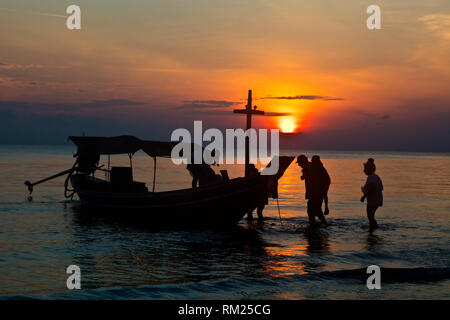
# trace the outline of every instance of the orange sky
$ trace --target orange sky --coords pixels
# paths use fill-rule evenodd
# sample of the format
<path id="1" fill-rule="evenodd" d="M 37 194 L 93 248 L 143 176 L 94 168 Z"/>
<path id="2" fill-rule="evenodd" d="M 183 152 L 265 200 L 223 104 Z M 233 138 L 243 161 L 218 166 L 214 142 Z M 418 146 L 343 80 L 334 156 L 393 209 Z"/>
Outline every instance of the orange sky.
<path id="1" fill-rule="evenodd" d="M 155 114 L 178 120 L 166 124 L 173 127 L 207 117 L 211 126 L 241 126 L 244 119 L 237 117 L 218 117 L 240 105 L 219 103 L 214 101 L 244 102 L 248 89 L 253 89 L 256 105 L 267 112 L 289 114 L 298 132 L 315 132 L 332 128 L 342 130 L 359 120 L 421 118 L 424 111 L 433 114 L 449 111 L 450 93 L 450 3 L 446 1 L 395 1 L 379 3 L 382 10 L 382 30 L 369 31 L 366 27 L 366 8 L 371 2 L 353 0 L 347 1 L 256 0 L 248 1 L 222 0 L 158 1 L 76 1 L 82 11 L 82 31 L 68 31 L 65 27 L 65 9 L 72 2 L 55 0 L 42 1 L 6 0 L 0 4 L 0 100 L 0 109 L 43 115 L 105 116 L 121 120 L 125 115 L 134 121 L 151 121 Z M 258 127 L 277 127 L 284 120 L 279 117 L 265 117 L 254 121 Z M 99 101 L 122 101 L 116 105 L 95 104 Z M 291 99 L 257 99 L 264 97 L 282 97 Z M 9 110 L 5 101 L 13 102 Z M 16 102 L 29 103 L 26 108 Z"/>

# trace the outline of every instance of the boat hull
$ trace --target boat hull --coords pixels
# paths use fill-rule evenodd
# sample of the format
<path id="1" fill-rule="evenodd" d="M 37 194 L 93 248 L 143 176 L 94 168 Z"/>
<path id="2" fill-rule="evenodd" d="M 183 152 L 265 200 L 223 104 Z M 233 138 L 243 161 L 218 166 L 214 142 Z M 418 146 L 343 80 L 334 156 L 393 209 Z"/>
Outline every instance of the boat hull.
<path id="1" fill-rule="evenodd" d="M 154 225 L 168 224 L 173 225 L 220 226 L 237 224 L 247 212 L 251 212 L 259 205 L 264 194 L 263 186 L 260 176 L 245 178 L 238 178 L 208 186 L 195 189 L 187 189 L 164 192 L 113 192 L 109 183 L 103 180 L 81 175 L 72 175 L 71 182 L 74 190 L 78 195 L 83 210 L 91 213 L 108 215 L 128 220 L 140 221 Z"/>

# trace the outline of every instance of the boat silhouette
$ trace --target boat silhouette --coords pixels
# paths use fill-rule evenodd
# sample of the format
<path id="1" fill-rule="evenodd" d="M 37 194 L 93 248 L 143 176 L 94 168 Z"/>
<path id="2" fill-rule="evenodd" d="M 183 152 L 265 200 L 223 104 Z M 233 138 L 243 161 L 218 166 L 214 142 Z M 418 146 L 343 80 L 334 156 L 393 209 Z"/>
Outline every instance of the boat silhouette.
<path id="1" fill-rule="evenodd" d="M 113 210 L 125 214 L 134 213 L 148 215 L 159 223 L 173 222 L 182 223 L 193 223 L 197 225 L 218 225 L 235 224 L 248 212 L 256 208 L 259 198 L 264 191 L 264 186 L 260 175 L 230 179 L 225 178 L 218 182 L 195 188 L 158 192 L 149 191 L 144 183 L 132 180 L 132 167 L 114 167 L 106 170 L 109 175 L 109 181 L 94 176 L 94 171 L 85 168 L 85 163 L 73 173 L 69 174 L 69 178 L 74 191 L 78 196 L 82 205 L 88 208 Z M 152 157 L 170 157 L 171 142 L 144 141 L 130 136 L 123 136 L 112 138 L 90 137 L 70 137 L 80 150 L 88 150 L 92 153 L 103 155 L 120 154 L 133 154 L 140 149 Z M 78 157 L 82 156 L 79 150 Z"/>
<path id="2" fill-rule="evenodd" d="M 229 179 L 226 170 L 221 170 L 222 178 L 214 182 L 199 187 L 169 191 L 155 192 L 155 179 L 150 192 L 145 183 L 133 180 L 132 157 L 137 151 L 141 150 L 154 159 L 154 178 L 156 174 L 156 158 L 161 157 L 170 157 L 172 149 L 179 142 L 168 142 L 141 140 L 133 136 L 99 137 L 72 136 L 68 138 L 77 146 L 76 160 L 72 168 L 34 183 L 25 182 L 31 194 L 34 186 L 60 176 L 67 175 L 65 183 L 65 197 L 72 198 L 76 193 L 81 202 L 79 207 L 92 213 L 105 213 L 109 215 L 118 215 L 127 219 L 147 220 L 152 224 L 174 224 L 204 226 L 222 226 L 236 224 L 247 213 L 251 212 L 258 207 L 264 197 L 278 197 L 277 190 L 277 182 L 295 157 L 278 157 L 279 167 L 277 174 L 267 176 L 261 175 L 258 171 L 250 170 L 253 166 L 249 163 L 248 150 L 248 140 L 246 140 L 246 153 L 245 176 Z M 120 154 L 130 156 L 130 167 L 109 167 L 109 156 Z M 247 126 L 252 125 L 248 118 L 255 113 L 251 106 L 251 91 L 249 91 L 249 102 L 245 111 L 240 113 L 247 113 Z M 108 169 L 98 165 L 101 155 L 108 155 Z M 107 173 L 105 179 L 101 179 L 95 176 L 96 171 L 103 171 Z M 68 188 L 70 182 L 72 189 Z"/>

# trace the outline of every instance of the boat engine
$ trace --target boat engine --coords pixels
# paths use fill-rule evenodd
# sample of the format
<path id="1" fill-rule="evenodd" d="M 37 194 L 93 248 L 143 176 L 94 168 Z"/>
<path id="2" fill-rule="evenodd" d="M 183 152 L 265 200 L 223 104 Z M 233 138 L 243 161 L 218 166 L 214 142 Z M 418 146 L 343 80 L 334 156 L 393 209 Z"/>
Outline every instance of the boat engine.
<path id="1" fill-rule="evenodd" d="M 95 171 L 98 167 L 98 164 L 100 160 L 100 156 L 97 152 L 84 148 L 79 147 L 76 154 L 73 156 L 77 158 L 76 163 L 76 171 L 80 173 L 86 174 L 88 175 L 95 172 Z"/>

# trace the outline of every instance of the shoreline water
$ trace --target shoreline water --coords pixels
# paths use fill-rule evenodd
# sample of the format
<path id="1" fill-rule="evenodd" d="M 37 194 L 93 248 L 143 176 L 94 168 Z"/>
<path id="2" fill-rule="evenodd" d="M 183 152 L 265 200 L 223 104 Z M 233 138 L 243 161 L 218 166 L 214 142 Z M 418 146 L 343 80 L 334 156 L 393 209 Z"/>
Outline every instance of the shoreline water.
<path id="1" fill-rule="evenodd" d="M 22 181 L 41 178 L 71 166 L 73 159 L 69 147 L 41 148 L 0 147 L 0 256 L 0 298 L 25 297 L 68 299 L 112 299 L 119 298 L 142 299 L 233 299 L 257 298 L 278 299 L 416 299 L 449 299 L 450 233 L 449 219 L 450 197 L 449 172 L 450 156 L 369 152 L 318 152 L 333 180 L 330 190 L 331 226 L 313 235 L 303 233 L 307 223 L 304 191 L 298 167 L 292 164 L 280 182 L 281 223 L 274 200 L 270 202 L 264 213 L 267 218 L 263 224 L 249 223 L 243 219 L 233 230 L 149 230 L 95 218 L 80 216 L 71 208 L 77 204 L 64 200 L 61 180 L 53 181 L 36 188 L 33 202 L 26 202 L 27 191 Z M 376 215 L 381 228 L 372 234 L 368 232 L 364 206 L 359 202 L 360 186 L 366 181 L 361 167 L 368 154 L 375 157 L 380 175 L 385 183 L 385 204 Z M 382 290 L 369 291 L 361 280 L 352 275 L 353 270 L 361 270 L 375 263 L 389 272 L 407 272 L 420 269 L 424 278 L 382 283 Z M 157 191 L 189 186 L 190 178 L 184 168 L 173 166 L 169 160 L 160 162 L 160 173 L 157 178 Z M 80 264 L 83 290 L 76 292 L 67 290 L 65 268 L 71 264 Z M 147 158 L 137 156 L 134 163 L 138 181 L 150 182 L 152 168 Z M 231 177 L 242 175 L 242 166 L 228 167 Z M 312 154 L 317 151 L 294 150 L 289 152 Z M 441 273 L 442 279 L 433 279 L 432 272 Z M 116 164 L 126 163 L 128 159 L 116 159 Z"/>

